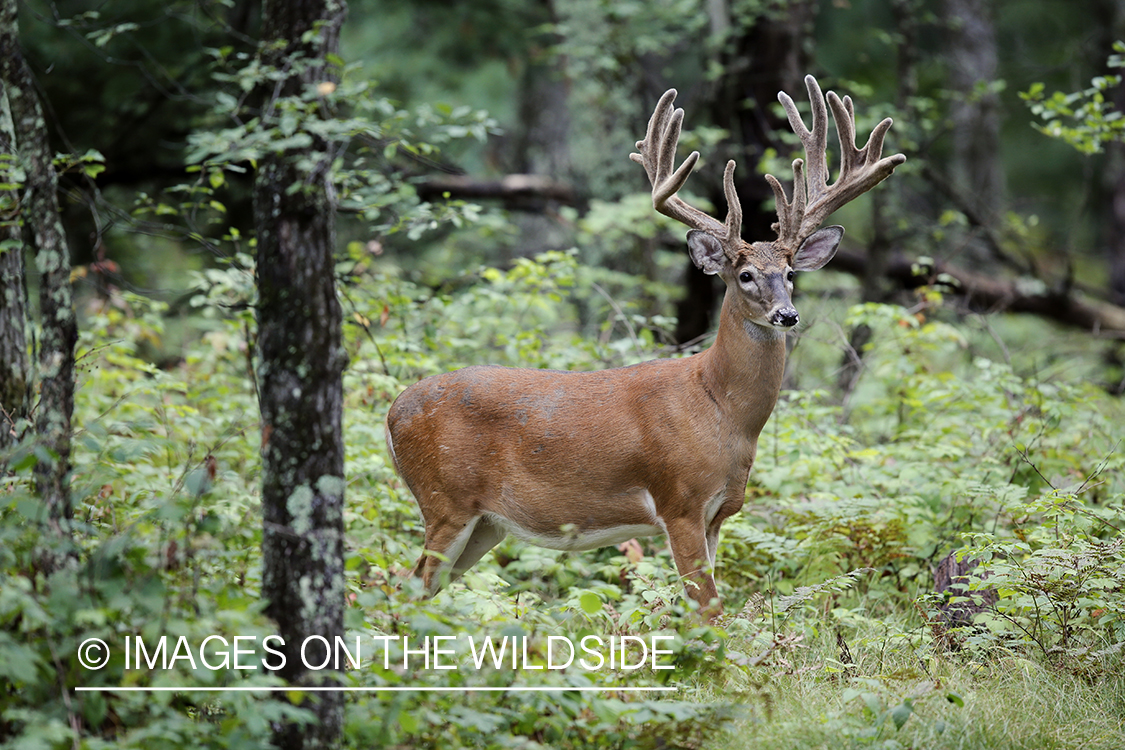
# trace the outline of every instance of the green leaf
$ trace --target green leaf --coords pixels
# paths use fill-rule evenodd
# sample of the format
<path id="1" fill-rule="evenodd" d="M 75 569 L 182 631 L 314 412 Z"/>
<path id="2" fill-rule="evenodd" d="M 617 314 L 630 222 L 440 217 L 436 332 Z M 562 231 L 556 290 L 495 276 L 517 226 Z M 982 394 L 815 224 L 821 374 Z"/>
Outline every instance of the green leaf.
<path id="1" fill-rule="evenodd" d="M 95 692 L 82 694 L 81 707 L 82 714 L 86 721 L 88 726 L 96 727 L 100 726 L 107 713 L 107 703 L 103 694 Z"/>
<path id="2" fill-rule="evenodd" d="M 6 677 L 14 684 L 26 684 L 34 681 L 38 668 L 41 664 L 41 659 L 32 649 L 12 641 L 6 632 L 0 632 L 0 674 Z"/>
<path id="3" fill-rule="evenodd" d="M 399 712 L 398 717 L 398 722 L 403 731 L 411 735 L 417 733 L 420 727 L 420 721 L 416 715 L 410 711 L 404 710 Z"/>
<path id="4" fill-rule="evenodd" d="M 913 712 L 913 709 L 909 699 L 895 707 L 891 711 L 891 718 L 895 725 L 896 729 L 900 730 L 907 721 Z"/>
<path id="5" fill-rule="evenodd" d="M 590 615 L 600 612 L 602 608 L 602 602 L 600 597 L 595 592 L 589 591 L 585 591 L 579 598 L 579 603 L 583 611 Z"/>
<path id="6" fill-rule="evenodd" d="M 38 464 L 39 458 L 32 452 L 28 452 L 23 456 L 10 464 L 10 470 L 16 473 L 24 471 L 33 467 Z"/>

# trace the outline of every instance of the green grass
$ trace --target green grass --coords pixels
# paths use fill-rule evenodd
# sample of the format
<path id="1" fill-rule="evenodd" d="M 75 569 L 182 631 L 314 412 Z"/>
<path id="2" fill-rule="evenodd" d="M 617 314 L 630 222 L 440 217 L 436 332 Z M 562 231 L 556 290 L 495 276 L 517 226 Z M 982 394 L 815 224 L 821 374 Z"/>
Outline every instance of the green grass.
<path id="1" fill-rule="evenodd" d="M 967 750 L 981 748 L 1041 750 L 1072 748 L 1115 750 L 1125 747 L 1125 675 L 1117 673 L 1086 680 L 1068 674 L 1065 668 L 1048 667 L 1013 653 L 982 664 L 963 652 L 925 655 L 875 628 L 845 636 L 856 665 L 845 674 L 829 672 L 839 666 L 839 655 L 834 632 L 828 629 L 804 640 L 756 671 L 759 684 L 746 686 L 742 694 L 745 713 L 719 747 L 764 750 L 844 749 L 865 747 Z M 713 686 L 713 696 L 702 696 L 717 699 L 730 694 Z M 897 707 L 903 724 L 896 729 L 894 714 Z"/>

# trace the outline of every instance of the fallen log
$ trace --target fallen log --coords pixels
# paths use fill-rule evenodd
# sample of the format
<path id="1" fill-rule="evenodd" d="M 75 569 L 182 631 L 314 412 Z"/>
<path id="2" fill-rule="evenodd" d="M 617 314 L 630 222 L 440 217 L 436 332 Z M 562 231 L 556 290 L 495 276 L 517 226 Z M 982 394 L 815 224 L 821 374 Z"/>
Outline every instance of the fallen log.
<path id="1" fill-rule="evenodd" d="M 1033 314 L 1107 338 L 1125 339 L 1125 308 L 1091 298 L 1072 288 L 1051 288 L 1036 280 L 1004 278 L 954 267 L 936 260 L 922 264 L 899 256 L 892 259 L 883 270 L 883 276 L 905 290 L 925 285 L 940 284 L 959 296 L 968 309 L 982 313 L 1009 312 Z M 865 273 L 868 261 L 862 254 L 840 250 L 826 268 L 861 276 Z"/>
<path id="2" fill-rule="evenodd" d="M 567 205 L 577 205 L 579 198 L 577 192 L 572 185 L 542 175 L 526 174 L 510 174 L 497 179 L 480 179 L 465 175 L 452 175 L 429 178 L 416 184 L 416 189 L 420 198 L 426 202 L 450 198 L 455 199 L 502 200 L 507 208 L 519 210 L 543 210 L 544 203 L 555 203 Z"/>

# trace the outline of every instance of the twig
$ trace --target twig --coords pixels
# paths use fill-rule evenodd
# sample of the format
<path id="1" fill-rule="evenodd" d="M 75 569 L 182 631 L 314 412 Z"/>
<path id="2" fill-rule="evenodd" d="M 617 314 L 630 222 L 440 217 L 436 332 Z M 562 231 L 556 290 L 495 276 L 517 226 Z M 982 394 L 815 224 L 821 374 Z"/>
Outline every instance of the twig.
<path id="1" fill-rule="evenodd" d="M 616 315 L 624 324 L 631 339 L 637 354 L 643 358 L 644 352 L 637 336 L 634 328 L 623 311 L 613 298 L 596 282 L 591 282 L 593 289 L 603 296 L 613 309 Z"/>

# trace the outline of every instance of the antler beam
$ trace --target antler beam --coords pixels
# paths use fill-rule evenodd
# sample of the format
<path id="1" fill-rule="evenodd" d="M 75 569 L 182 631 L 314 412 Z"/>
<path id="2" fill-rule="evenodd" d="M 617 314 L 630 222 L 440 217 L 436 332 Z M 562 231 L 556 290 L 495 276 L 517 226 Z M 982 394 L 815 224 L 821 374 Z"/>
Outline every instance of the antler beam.
<path id="1" fill-rule="evenodd" d="M 728 245 L 740 239 L 742 212 L 733 181 L 735 161 L 728 161 L 724 174 L 724 190 L 728 205 L 728 215 L 724 223 L 685 202 L 676 194 L 683 186 L 699 158 L 699 152 L 693 151 L 677 169 L 673 169 L 684 113 L 682 109 L 672 107 L 677 94 L 676 89 L 668 89 L 660 99 L 649 122 L 644 140 L 635 142 L 639 153 L 630 153 L 630 158 L 644 167 L 653 187 L 652 196 L 655 210 L 692 228 L 708 232 Z"/>
<path id="2" fill-rule="evenodd" d="M 833 212 L 887 178 L 907 158 L 902 154 L 881 158 L 885 136 L 893 122 L 891 118 L 884 119 L 873 130 L 866 145 L 861 149 L 855 146 L 855 116 L 853 103 L 849 95 L 841 99 L 831 90 L 827 95 L 827 105 L 831 108 L 841 146 L 841 169 L 835 184 L 828 185 L 827 150 L 827 113 L 824 96 L 815 78 L 809 74 L 805 80 L 812 107 L 812 130 L 807 128 L 792 99 L 782 91 L 777 96 L 785 109 L 791 126 L 802 142 L 806 155 L 808 171 L 805 176 L 806 162 L 799 159 L 793 161 L 794 184 L 792 200 L 788 199 L 780 182 L 771 175 L 765 175 L 776 196 L 778 220 L 774 227 L 781 242 L 795 249 Z"/>

